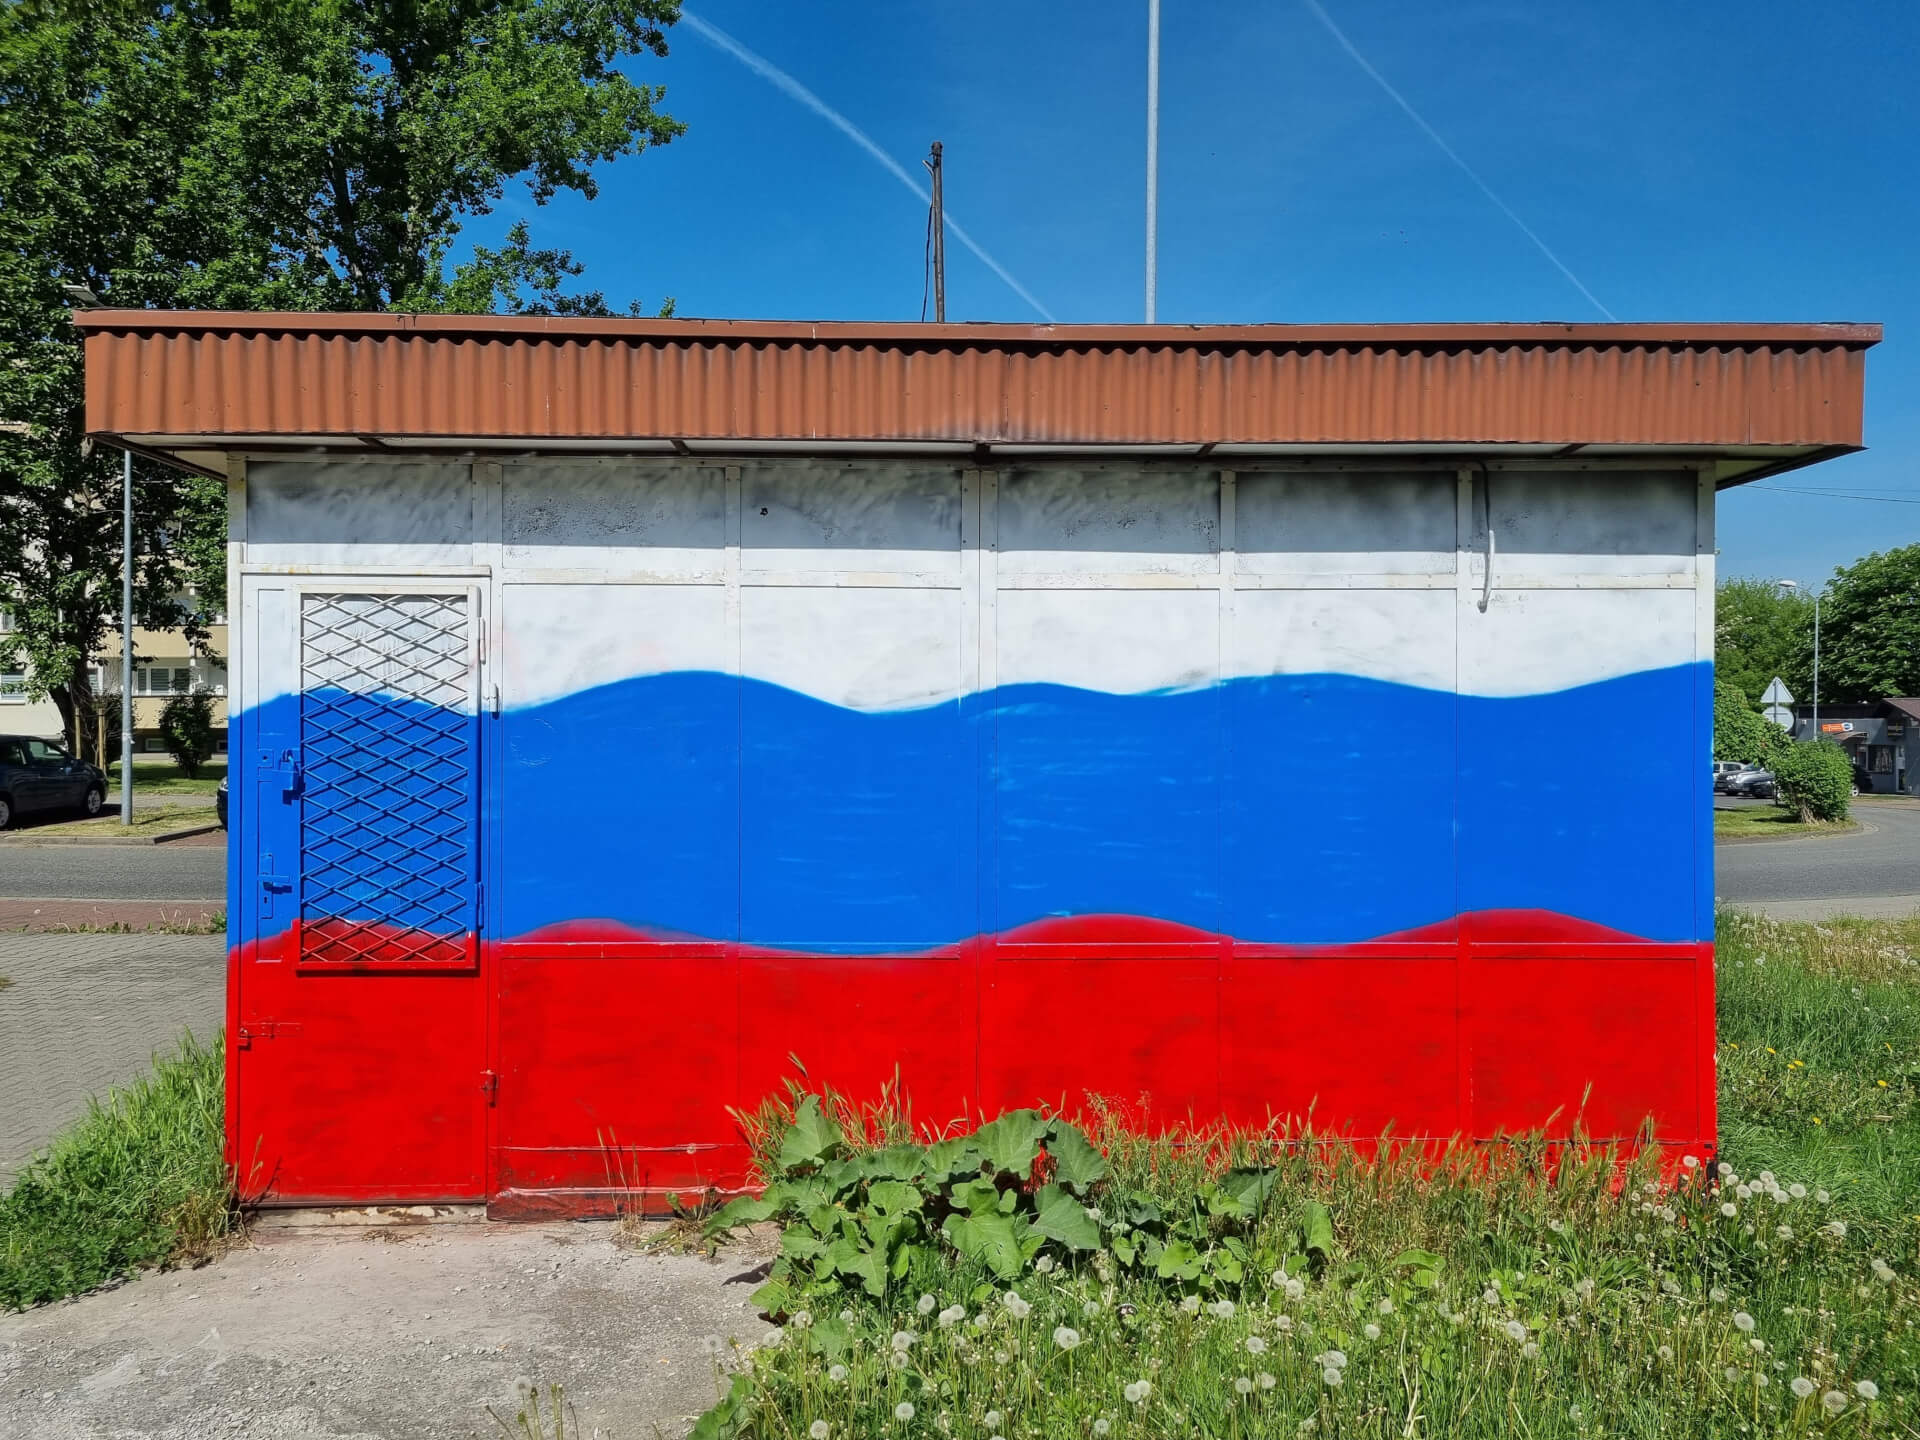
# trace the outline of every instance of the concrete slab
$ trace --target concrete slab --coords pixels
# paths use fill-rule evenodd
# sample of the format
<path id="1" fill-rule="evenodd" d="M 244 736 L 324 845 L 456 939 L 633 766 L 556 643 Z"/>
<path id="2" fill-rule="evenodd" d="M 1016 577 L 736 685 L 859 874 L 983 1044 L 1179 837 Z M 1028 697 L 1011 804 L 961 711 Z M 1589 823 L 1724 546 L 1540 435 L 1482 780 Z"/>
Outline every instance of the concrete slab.
<path id="1" fill-rule="evenodd" d="M 1920 893 L 1895 896 L 1743 901 L 1736 907 L 1761 913 L 1778 920 L 1821 922 L 1843 916 L 1871 919 L 1893 919 L 1920 918 Z"/>
<path id="2" fill-rule="evenodd" d="M 489 1403 L 511 1424 L 516 1381 L 559 1382 L 577 1409 L 584 1437 L 682 1436 L 716 1395 L 716 1362 L 768 1333 L 747 1298 L 763 1276 L 771 1247 L 763 1243 L 725 1251 L 717 1263 L 695 1256 L 637 1254 L 615 1245 L 612 1224 L 455 1224 L 354 1228 L 335 1226 L 260 1230 L 251 1244 L 192 1272 L 151 1274 L 110 1291 L 0 1319 L 0 1436 L 52 1440 L 191 1440 L 245 1436 L 252 1440 L 461 1440 L 502 1434 L 484 1407 Z"/>

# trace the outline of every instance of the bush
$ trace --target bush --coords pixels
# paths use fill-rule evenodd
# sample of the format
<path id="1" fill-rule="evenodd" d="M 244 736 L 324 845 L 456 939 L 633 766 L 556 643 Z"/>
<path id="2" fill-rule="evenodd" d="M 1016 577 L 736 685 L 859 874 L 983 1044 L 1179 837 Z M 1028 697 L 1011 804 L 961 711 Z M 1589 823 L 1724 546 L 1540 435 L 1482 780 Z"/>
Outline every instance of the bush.
<path id="1" fill-rule="evenodd" d="M 224 1159 L 224 1066 L 221 1045 L 201 1046 L 189 1034 L 174 1055 L 157 1058 L 152 1074 L 89 1105 L 88 1114 L 18 1175 L 11 1192 L 0 1197 L 0 1308 L 22 1308 L 90 1289 L 146 1266 L 174 1262 L 204 1253 L 229 1231 L 233 1193 Z"/>
<path id="2" fill-rule="evenodd" d="M 1853 780 L 1852 764 L 1842 749 L 1828 740 L 1793 742 L 1772 765 L 1779 801 L 1797 812 L 1801 821 L 1842 821 L 1848 818 Z"/>
<path id="3" fill-rule="evenodd" d="M 201 767 L 215 754 L 217 738 L 213 715 L 213 695 L 205 689 L 197 689 L 191 693 L 172 697 L 163 709 L 159 723 L 161 738 L 171 756 L 189 779 L 197 778 Z"/>
<path id="4" fill-rule="evenodd" d="M 1770 767 L 1792 743 L 1785 731 L 1752 709 L 1743 691 L 1727 681 L 1715 680 L 1712 758 Z"/>

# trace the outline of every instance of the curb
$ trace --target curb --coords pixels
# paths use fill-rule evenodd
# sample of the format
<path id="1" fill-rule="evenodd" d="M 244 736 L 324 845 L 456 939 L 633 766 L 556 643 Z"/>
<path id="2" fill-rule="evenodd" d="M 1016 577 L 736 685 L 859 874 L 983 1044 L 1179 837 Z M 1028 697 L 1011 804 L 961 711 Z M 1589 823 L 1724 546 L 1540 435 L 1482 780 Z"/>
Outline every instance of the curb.
<path id="1" fill-rule="evenodd" d="M 1828 841 L 1842 838 L 1878 833 L 1880 828 L 1863 821 L 1854 821 L 1846 828 L 1802 834 L 1715 836 L 1715 847 L 1755 844 L 1766 845 Z"/>
<path id="2" fill-rule="evenodd" d="M 216 822 L 145 836 L 111 836 L 89 835 L 81 836 L 39 835 L 31 832 L 0 837 L 0 846 L 20 847 L 43 846 L 80 846 L 147 847 L 212 833 L 223 828 Z"/>

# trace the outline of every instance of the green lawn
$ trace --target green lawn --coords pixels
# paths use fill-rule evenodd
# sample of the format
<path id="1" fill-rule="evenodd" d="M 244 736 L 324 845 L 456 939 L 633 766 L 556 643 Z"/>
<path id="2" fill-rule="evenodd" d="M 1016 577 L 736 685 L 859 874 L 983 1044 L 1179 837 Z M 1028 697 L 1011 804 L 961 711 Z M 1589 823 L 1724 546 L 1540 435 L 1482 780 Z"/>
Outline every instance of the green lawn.
<path id="1" fill-rule="evenodd" d="M 1096 1124 L 1089 1147 L 1046 1117 L 1003 1118 L 965 1142 L 905 1144 L 833 1101 L 763 1110 L 760 1151 L 773 1198 L 724 1213 L 720 1225 L 771 1210 L 782 1227 L 782 1259 L 759 1299 L 783 1325 L 722 1363 L 734 1375 L 696 1436 L 807 1437 L 1487 1437 L 1894 1435 L 1920 1434 L 1920 1247 L 1920 923 L 1786 924 L 1728 914 L 1719 922 L 1722 1152 L 1673 1165 L 1674 1183 L 1605 1155 L 1556 1154 L 1537 1142 L 1436 1158 L 1214 1133 L 1176 1145 Z"/>
<path id="2" fill-rule="evenodd" d="M 204 795 L 211 798 L 227 772 L 227 761 L 224 757 L 214 759 L 201 767 L 199 776 L 188 779 L 179 766 L 171 761 L 148 761 L 136 759 L 134 763 L 134 788 L 136 808 L 141 795 Z M 109 784 L 115 787 L 119 785 L 120 763 L 116 760 L 108 768 Z"/>
<path id="3" fill-rule="evenodd" d="M 1731 838 L 1786 838 L 1843 833 L 1859 829 L 1858 822 L 1853 820 L 1834 823 L 1802 823 L 1794 813 L 1777 806 L 1714 810 L 1714 832 L 1716 840 Z"/>

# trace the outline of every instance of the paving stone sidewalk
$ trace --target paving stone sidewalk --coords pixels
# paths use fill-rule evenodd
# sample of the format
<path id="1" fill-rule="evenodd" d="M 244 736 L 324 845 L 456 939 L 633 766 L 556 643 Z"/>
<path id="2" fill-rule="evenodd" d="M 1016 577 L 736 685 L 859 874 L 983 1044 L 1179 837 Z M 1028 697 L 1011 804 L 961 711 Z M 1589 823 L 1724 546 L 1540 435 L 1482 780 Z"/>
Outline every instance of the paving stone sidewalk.
<path id="1" fill-rule="evenodd" d="M 84 1113 L 87 1097 L 142 1073 L 155 1051 L 170 1047 L 186 1027 L 201 1039 L 211 1039 L 224 1020 L 225 946 L 221 936 L 0 933 L 0 1054 L 0 1187 L 7 1185 L 22 1164 L 62 1128 Z"/>

